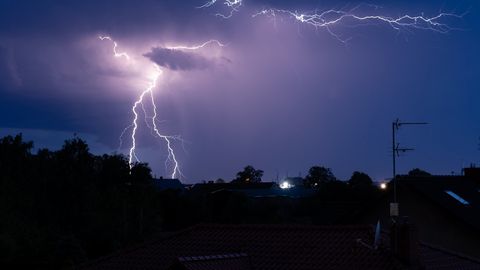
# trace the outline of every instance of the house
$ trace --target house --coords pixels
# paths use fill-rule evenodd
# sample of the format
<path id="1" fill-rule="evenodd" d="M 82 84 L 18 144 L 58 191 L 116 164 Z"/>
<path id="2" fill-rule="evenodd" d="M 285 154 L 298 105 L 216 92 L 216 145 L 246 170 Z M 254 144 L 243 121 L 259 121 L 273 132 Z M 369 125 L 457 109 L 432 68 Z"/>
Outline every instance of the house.
<path id="1" fill-rule="evenodd" d="M 194 184 L 190 191 L 193 193 L 208 193 L 217 192 L 221 190 L 243 191 L 254 190 L 267 190 L 272 188 L 276 184 L 273 182 L 269 182 L 247 183 L 215 183 L 211 182 L 209 183 L 202 183 Z"/>
<path id="2" fill-rule="evenodd" d="M 211 194 L 221 192 L 229 192 L 240 193 L 250 198 L 272 198 L 277 197 L 300 198 L 309 197 L 315 195 L 315 190 L 303 186 L 303 180 L 301 185 L 288 184 L 288 188 L 284 186 L 282 188 L 282 183 L 278 184 L 274 182 L 268 182 L 250 183 L 246 184 L 242 183 L 207 183 L 195 184 L 190 191 L 194 194 Z"/>
<path id="3" fill-rule="evenodd" d="M 407 216 L 417 224 L 420 240 L 480 259 L 480 168 L 467 168 L 463 176 L 398 176 L 396 185 L 400 216 Z M 379 219 L 386 223 L 390 218 L 389 205 L 393 200 L 393 183 L 390 183 L 383 198 L 372 205 L 358 218 L 356 222 L 374 222 Z"/>
<path id="4" fill-rule="evenodd" d="M 185 189 L 184 185 L 178 180 L 180 179 L 167 179 L 161 178 L 159 179 L 154 179 L 153 181 L 155 188 L 159 191 L 171 190 L 180 191 L 184 191 Z"/>
<path id="5" fill-rule="evenodd" d="M 373 227 L 364 225 L 352 226 L 318 226 L 296 225 L 217 225 L 213 224 L 197 225 L 164 238 L 155 240 L 131 249 L 114 254 L 80 266 L 79 269 L 163 269 L 167 270 L 192 269 L 211 269 L 248 270 L 255 269 L 270 270 L 348 269 L 480 269 L 479 261 L 419 242 L 415 240 L 415 227 L 406 222 L 397 224 L 397 241 L 389 241 L 389 237 L 382 236 L 375 241 L 375 231 Z"/>

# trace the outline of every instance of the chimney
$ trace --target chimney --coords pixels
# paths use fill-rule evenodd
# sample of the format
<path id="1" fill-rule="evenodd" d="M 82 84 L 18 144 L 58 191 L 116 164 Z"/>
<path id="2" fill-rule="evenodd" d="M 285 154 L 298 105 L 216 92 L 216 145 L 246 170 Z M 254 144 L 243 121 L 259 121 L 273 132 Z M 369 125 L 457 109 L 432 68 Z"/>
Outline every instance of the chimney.
<path id="1" fill-rule="evenodd" d="M 469 168 L 464 168 L 464 175 L 465 177 L 476 181 L 479 183 L 480 183 L 480 168 L 475 167 L 472 163 L 472 166 Z"/>
<path id="2" fill-rule="evenodd" d="M 390 232 L 390 237 L 391 249 L 395 257 L 411 269 L 424 269 L 423 264 L 421 258 L 420 249 L 416 226 L 410 222 L 409 222 L 407 217 L 398 217 L 392 221 L 392 224 Z"/>

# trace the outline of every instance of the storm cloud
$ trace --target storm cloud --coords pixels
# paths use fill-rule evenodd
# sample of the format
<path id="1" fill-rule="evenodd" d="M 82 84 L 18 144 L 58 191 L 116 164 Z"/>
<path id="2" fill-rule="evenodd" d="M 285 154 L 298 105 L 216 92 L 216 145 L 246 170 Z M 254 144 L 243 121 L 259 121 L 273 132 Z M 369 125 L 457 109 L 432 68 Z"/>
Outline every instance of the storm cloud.
<path id="1" fill-rule="evenodd" d="M 187 52 L 179 50 L 167 48 L 159 47 L 153 47 L 150 52 L 144 54 L 144 56 L 148 58 L 159 66 L 167 68 L 171 70 L 180 70 L 187 71 L 185 70 L 204 69 L 209 68 L 215 66 L 215 61 L 211 59 L 208 59 L 194 52 Z"/>
<path id="2" fill-rule="evenodd" d="M 395 119 L 430 122 L 429 127 L 400 130 L 398 140 L 404 147 L 415 147 L 415 151 L 399 159 L 397 172 L 404 173 L 414 166 L 436 173 L 446 174 L 478 159 L 478 142 L 480 117 L 478 72 L 480 68 L 480 2 L 473 0 L 456 1 L 448 0 L 441 4 L 433 1 L 373 1 L 383 9 L 357 10 L 362 15 L 373 13 L 391 16 L 407 13 L 435 15 L 439 9 L 463 11 L 470 6 L 470 13 L 463 18 L 469 31 L 453 31 L 448 35 L 427 31 L 398 32 L 391 28 L 367 25 L 353 28 L 344 25 L 330 29 L 348 43 L 343 44 L 327 30 L 298 23 L 290 17 L 251 16 L 266 7 L 303 11 L 353 7 L 361 1 L 273 0 L 248 1 L 228 20 L 214 15 L 229 12 L 220 1 L 210 8 L 197 9 L 207 1 L 199 0 L 174 1 L 150 0 L 61 1 L 5 0 L 0 3 L 0 129 L 9 128 L 50 131 L 55 138 L 74 133 L 89 134 L 106 147 L 117 149 L 119 135 L 132 121 L 131 106 L 150 81 L 153 61 L 165 71 L 159 78 L 155 94 L 161 128 L 166 134 L 181 135 L 187 143 L 185 152 L 178 152 L 186 182 L 219 178 L 230 179 L 247 163 L 265 171 L 265 180 L 307 172 L 309 167 L 317 164 L 331 167 L 336 176 L 346 180 L 355 169 L 365 171 L 375 179 L 390 177 L 391 122 Z M 157 175 L 165 174 L 163 149 L 140 121 L 139 157 L 150 164 Z M 199 50 L 175 50 L 168 46 L 191 46 L 211 39 L 219 40 L 225 47 L 208 46 Z M 108 35 L 118 43 L 118 51 L 129 53 L 132 61 L 114 57 L 111 42 L 98 40 L 98 35 Z M 127 153 L 131 143 L 128 136 L 124 136 L 124 145 L 118 152 Z M 30 132 L 41 140 L 44 133 Z"/>

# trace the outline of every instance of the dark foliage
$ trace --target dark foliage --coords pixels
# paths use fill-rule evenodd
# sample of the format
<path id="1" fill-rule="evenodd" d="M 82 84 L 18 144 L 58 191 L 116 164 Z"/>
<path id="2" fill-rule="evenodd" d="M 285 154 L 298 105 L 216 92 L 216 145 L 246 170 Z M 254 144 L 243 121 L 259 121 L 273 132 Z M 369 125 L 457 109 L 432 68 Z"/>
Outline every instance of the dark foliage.
<path id="1" fill-rule="evenodd" d="M 85 141 L 78 138 L 67 140 L 59 151 L 39 150 L 36 154 L 32 153 L 33 143 L 23 141 L 22 136 L 0 138 L 0 270 L 6 265 L 27 266 L 31 268 L 63 269 L 107 254 L 172 230 L 179 230 L 200 222 L 217 223 L 300 223 L 329 224 L 352 223 L 355 211 L 377 198 L 380 192 L 371 185 L 371 179 L 365 174 L 355 172 L 348 183 L 336 180 L 329 168 L 312 167 L 306 182 L 316 187 L 317 195 L 311 198 L 295 199 L 283 197 L 249 198 L 242 192 L 223 188 L 198 192 L 172 190 L 160 191 L 156 189 L 152 177 L 148 164 L 138 163 L 131 168 L 126 157 L 119 155 L 92 156 Z M 248 166 L 238 173 L 234 182 L 236 186 L 250 186 L 261 181 L 263 171 Z M 231 185 L 219 179 L 215 185 Z"/>
<path id="2" fill-rule="evenodd" d="M 232 181 L 232 183 L 256 183 L 261 182 L 263 174 L 263 170 L 257 170 L 252 166 L 248 165 L 241 171 L 237 173 L 237 178 Z"/>
<path id="3" fill-rule="evenodd" d="M 95 156 L 90 153 L 86 142 L 78 138 L 67 140 L 59 151 L 52 152 L 46 149 L 39 150 L 37 154 L 31 154 L 33 142 L 24 142 L 21 134 L 14 137 L 8 136 L 0 140 L 0 251 L 0 263 L 9 264 L 32 262 L 42 265 L 53 265 L 64 267 L 106 254 L 118 248 L 140 240 L 148 232 L 155 231 L 158 225 L 155 221 L 158 211 L 154 206 L 158 205 L 156 196 L 151 184 L 152 179 L 150 170 L 146 164 L 136 164 L 130 169 L 127 158 L 120 155 L 111 155 Z"/>
<path id="4" fill-rule="evenodd" d="M 374 188 L 372 179 L 366 174 L 362 172 L 355 171 L 352 175 L 350 179 L 349 178 L 348 183 L 353 189 L 358 190 L 368 190 Z"/>
<path id="5" fill-rule="evenodd" d="M 324 167 L 320 166 L 314 166 L 309 169 L 309 174 L 306 176 L 305 181 L 305 186 L 314 188 L 318 188 L 322 185 L 336 180 L 336 178 L 331 171 L 331 169 L 329 168 Z"/>

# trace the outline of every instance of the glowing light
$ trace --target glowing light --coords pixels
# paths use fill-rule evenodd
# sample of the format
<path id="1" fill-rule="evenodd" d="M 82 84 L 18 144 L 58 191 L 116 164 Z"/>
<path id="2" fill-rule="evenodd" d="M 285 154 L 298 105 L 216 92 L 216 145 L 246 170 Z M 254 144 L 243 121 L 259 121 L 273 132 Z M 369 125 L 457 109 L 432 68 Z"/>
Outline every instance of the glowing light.
<path id="1" fill-rule="evenodd" d="M 293 187 L 295 186 L 291 184 L 287 181 L 284 181 L 279 185 L 281 189 L 288 189 Z"/>
<path id="2" fill-rule="evenodd" d="M 381 183 L 380 185 L 380 189 L 385 190 L 387 188 L 387 184 L 385 183 Z"/>

